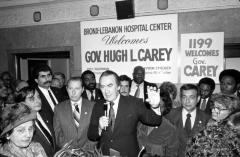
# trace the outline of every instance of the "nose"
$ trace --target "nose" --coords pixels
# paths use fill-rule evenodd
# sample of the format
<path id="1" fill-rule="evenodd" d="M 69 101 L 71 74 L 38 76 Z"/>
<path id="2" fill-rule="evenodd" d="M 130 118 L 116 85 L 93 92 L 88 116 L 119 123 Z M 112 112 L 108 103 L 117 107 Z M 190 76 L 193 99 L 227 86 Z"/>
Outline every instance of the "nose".
<path id="1" fill-rule="evenodd" d="M 76 93 L 76 91 L 74 89 L 72 92 L 72 95 L 75 95 Z"/>
<path id="2" fill-rule="evenodd" d="M 25 136 L 29 138 L 29 136 L 30 138 L 32 134 L 32 130 L 26 130 L 25 135 Z"/>

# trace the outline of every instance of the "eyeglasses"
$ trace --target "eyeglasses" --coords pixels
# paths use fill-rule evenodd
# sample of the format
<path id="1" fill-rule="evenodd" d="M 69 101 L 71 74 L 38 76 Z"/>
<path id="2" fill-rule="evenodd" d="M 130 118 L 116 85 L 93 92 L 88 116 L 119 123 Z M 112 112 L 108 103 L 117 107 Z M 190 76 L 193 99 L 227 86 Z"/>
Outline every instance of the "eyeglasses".
<path id="1" fill-rule="evenodd" d="M 222 108 L 214 106 L 211 108 L 215 110 L 216 109 L 219 111 L 224 111 L 229 109 L 225 108 Z"/>

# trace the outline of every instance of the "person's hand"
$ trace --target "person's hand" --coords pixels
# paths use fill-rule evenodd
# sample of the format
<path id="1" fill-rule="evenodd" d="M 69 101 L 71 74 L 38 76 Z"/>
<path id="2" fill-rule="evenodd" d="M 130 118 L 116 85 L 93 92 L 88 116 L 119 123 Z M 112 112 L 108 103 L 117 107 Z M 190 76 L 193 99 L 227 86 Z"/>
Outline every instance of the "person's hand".
<path id="1" fill-rule="evenodd" d="M 105 130 L 108 125 L 109 123 L 109 118 L 107 116 L 103 116 L 99 118 L 99 129 L 103 130 L 104 128 Z"/>
<path id="2" fill-rule="evenodd" d="M 148 98 L 146 100 L 151 106 L 153 108 L 158 108 L 160 105 L 160 88 L 153 87 L 149 86 L 147 86 L 147 90 Z"/>

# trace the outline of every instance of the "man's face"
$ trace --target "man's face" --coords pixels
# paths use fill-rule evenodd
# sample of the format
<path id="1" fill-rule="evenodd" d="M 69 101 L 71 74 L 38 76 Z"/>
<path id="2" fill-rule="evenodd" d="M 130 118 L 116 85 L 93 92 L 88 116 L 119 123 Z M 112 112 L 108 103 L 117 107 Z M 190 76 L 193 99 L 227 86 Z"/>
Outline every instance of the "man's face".
<path id="1" fill-rule="evenodd" d="M 127 81 L 120 81 L 120 94 L 124 96 L 129 96 L 130 88 L 129 82 Z"/>
<path id="2" fill-rule="evenodd" d="M 2 76 L 2 78 L 4 82 L 5 86 L 9 87 L 12 79 L 10 75 L 8 74 L 6 74 Z"/>
<path id="3" fill-rule="evenodd" d="M 80 100 L 82 92 L 83 92 L 83 89 L 82 84 L 80 80 L 72 80 L 74 81 L 70 81 L 67 86 L 67 90 L 69 97 L 71 101 L 76 102 Z"/>
<path id="4" fill-rule="evenodd" d="M 234 78 L 230 76 L 224 76 L 220 81 L 220 88 L 222 93 L 229 95 L 231 95 L 235 93 L 237 86 L 236 82 Z"/>
<path id="5" fill-rule="evenodd" d="M 197 95 L 197 91 L 193 89 L 189 89 L 191 90 L 183 90 L 181 96 L 181 101 L 183 108 L 185 108 L 188 112 L 192 112 L 195 109 L 197 104 L 199 100 L 199 97 Z"/>
<path id="6" fill-rule="evenodd" d="M 84 86 L 86 89 L 90 90 L 94 90 L 96 87 L 96 80 L 94 75 L 92 74 L 85 74 L 83 78 Z"/>
<path id="7" fill-rule="evenodd" d="M 64 86 L 65 80 L 61 75 L 54 75 L 54 78 L 58 79 L 60 83 L 59 87 L 62 88 Z"/>
<path id="8" fill-rule="evenodd" d="M 107 76 L 102 76 L 100 79 L 100 90 L 102 91 L 103 97 L 104 95 L 105 100 L 110 101 L 114 101 L 116 99 L 119 94 L 120 86 L 119 87 L 116 81 L 114 76 L 113 75 L 109 75 Z"/>
<path id="9" fill-rule="evenodd" d="M 134 81 L 138 84 L 140 84 L 144 81 L 145 77 L 145 73 L 143 69 L 139 68 L 138 68 L 134 70 L 133 77 Z"/>
<path id="10" fill-rule="evenodd" d="M 213 91 L 211 89 L 210 85 L 202 83 L 202 85 L 201 83 L 199 87 L 200 89 L 200 94 L 201 98 L 205 99 L 206 98 L 210 97 Z"/>
<path id="11" fill-rule="evenodd" d="M 50 87 L 52 80 L 52 75 L 50 71 L 46 71 L 45 73 L 45 71 L 41 71 L 41 73 L 40 71 L 37 79 L 35 79 L 35 80 L 38 85 L 43 88 L 48 89 Z"/>

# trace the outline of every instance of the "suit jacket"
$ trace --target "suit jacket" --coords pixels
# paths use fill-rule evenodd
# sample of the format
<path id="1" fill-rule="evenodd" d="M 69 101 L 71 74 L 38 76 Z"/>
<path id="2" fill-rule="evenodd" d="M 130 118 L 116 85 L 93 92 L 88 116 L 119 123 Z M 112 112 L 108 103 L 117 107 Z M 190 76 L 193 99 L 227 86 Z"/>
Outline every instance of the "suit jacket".
<path id="1" fill-rule="evenodd" d="M 186 145 L 189 139 L 199 132 L 204 129 L 210 118 L 210 116 L 204 112 L 197 108 L 195 121 L 192 129 L 190 134 L 188 135 L 183 127 L 182 112 L 183 107 L 179 107 L 179 108 L 172 109 L 168 115 L 166 115 L 166 118 L 170 120 L 171 123 L 175 125 L 178 131 L 178 136 L 180 144 L 179 151 L 178 150 L 179 157 L 185 157 L 185 153 Z"/>
<path id="2" fill-rule="evenodd" d="M 96 88 L 95 89 L 95 102 L 99 100 L 103 100 L 104 98 L 100 89 Z M 85 89 L 82 94 L 82 97 L 86 99 L 88 99 L 87 94 Z"/>
<path id="3" fill-rule="evenodd" d="M 98 128 L 99 124 L 99 118 L 104 115 L 104 105 L 105 101 L 104 100 L 97 102 L 94 106 L 92 113 L 91 120 L 88 132 L 88 139 L 95 141 L 99 140 L 100 147 L 104 155 L 109 155 L 109 149 L 111 148 L 120 152 L 121 156 L 132 157 L 136 157 L 139 151 L 137 139 L 137 125 L 140 120 L 143 124 L 156 125 L 160 125 L 161 121 L 161 116 L 157 115 L 153 110 L 147 109 L 142 100 L 134 97 L 130 97 L 120 96 L 118 107 L 118 110 L 116 116 L 114 128 L 113 133 L 109 126 L 106 130 L 102 130 L 101 136 L 100 137 Z"/>
<path id="4" fill-rule="evenodd" d="M 211 97 L 209 97 L 208 101 L 206 103 L 206 107 L 204 111 L 206 114 L 211 115 L 212 113 L 211 108 L 213 104 L 212 105 Z M 200 99 L 197 105 L 198 108 L 200 108 L 201 103 L 201 99 Z"/>
<path id="5" fill-rule="evenodd" d="M 33 137 L 33 141 L 39 142 L 43 147 L 48 157 L 52 157 L 55 153 L 57 151 L 56 144 L 55 142 L 53 144 L 53 145 L 49 143 L 45 136 L 44 135 L 36 125 L 35 130 Z M 51 133 L 54 135 L 53 129 L 54 128 L 50 129 Z M 53 135 L 53 142 L 54 140 L 55 141 L 55 137 Z"/>
<path id="6" fill-rule="evenodd" d="M 38 92 L 42 103 L 42 107 L 39 113 L 42 118 L 42 119 L 45 123 L 52 134 L 53 142 L 54 143 L 52 147 L 51 145 L 52 148 L 47 148 L 50 149 L 49 152 L 50 153 L 51 153 L 53 149 L 56 152 L 60 148 L 56 147 L 55 132 L 54 134 L 53 123 L 53 115 L 54 113 L 51 108 L 50 105 L 44 95 L 38 87 L 36 87 L 36 89 Z M 58 101 L 59 102 L 61 102 L 63 97 L 62 96 L 60 89 L 52 87 L 50 87 L 53 93 Z M 44 138 L 39 134 L 37 134 L 36 141 L 45 143 L 46 141 L 47 143 L 45 136 Z M 47 147 L 47 145 L 43 147 Z M 44 140 L 45 142 L 43 142 Z"/>
<path id="7" fill-rule="evenodd" d="M 82 147 L 88 142 L 87 133 L 89 125 L 92 112 L 92 109 L 95 103 L 83 98 L 82 101 L 81 113 L 80 116 L 79 127 L 76 126 L 73 115 L 72 108 L 70 100 L 65 100 L 67 101 L 62 102 L 55 107 L 54 116 L 54 121 L 53 121 L 56 140 L 57 145 L 61 148 L 68 142 L 71 140 L 73 140 L 72 146 L 77 147 Z"/>

